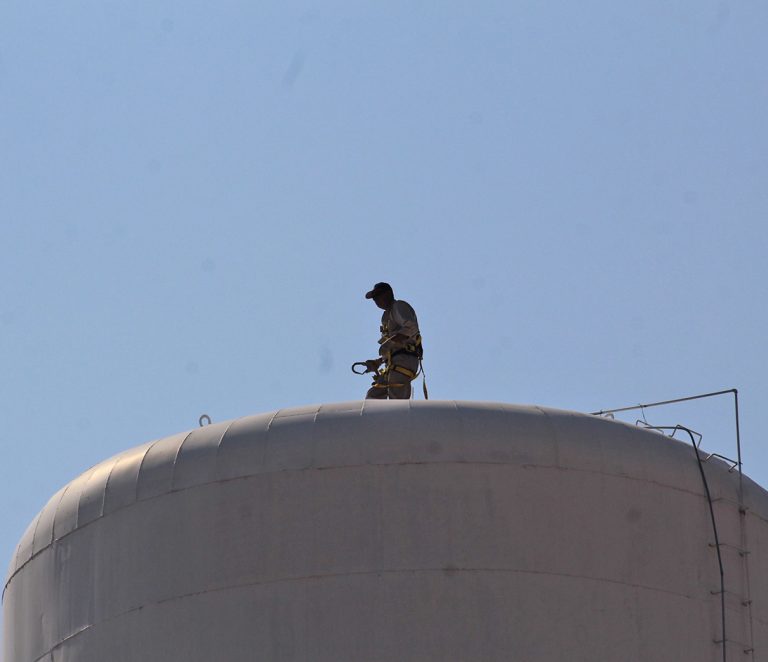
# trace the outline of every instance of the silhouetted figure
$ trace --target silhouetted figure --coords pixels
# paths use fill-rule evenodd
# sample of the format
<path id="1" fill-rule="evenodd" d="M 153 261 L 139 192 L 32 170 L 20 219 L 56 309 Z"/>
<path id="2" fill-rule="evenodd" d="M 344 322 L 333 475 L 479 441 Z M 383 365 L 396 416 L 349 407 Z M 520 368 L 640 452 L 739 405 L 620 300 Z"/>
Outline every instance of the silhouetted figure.
<path id="1" fill-rule="evenodd" d="M 373 384 L 366 394 L 366 399 L 409 399 L 411 394 L 411 382 L 418 374 L 420 360 L 423 352 L 417 317 L 414 310 L 407 302 L 395 299 L 391 286 L 387 283 L 379 282 L 366 295 L 366 299 L 372 299 L 378 307 L 384 310 L 381 322 L 381 336 L 379 340 L 379 358 L 366 361 L 365 364 L 369 371 L 376 372 Z"/>

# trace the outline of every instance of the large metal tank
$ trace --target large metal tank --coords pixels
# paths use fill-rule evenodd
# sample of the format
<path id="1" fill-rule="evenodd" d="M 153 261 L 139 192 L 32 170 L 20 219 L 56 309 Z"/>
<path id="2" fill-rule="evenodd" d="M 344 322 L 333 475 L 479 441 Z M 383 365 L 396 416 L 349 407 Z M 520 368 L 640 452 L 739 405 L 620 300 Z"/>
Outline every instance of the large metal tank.
<path id="1" fill-rule="evenodd" d="M 4 588 L 4 662 L 112 662 L 329 661 L 716 662 L 723 660 L 768 660 L 768 493 L 745 477 L 740 514 L 738 474 L 715 458 L 704 465 L 718 530 L 726 593 L 721 602 L 719 565 L 709 506 L 693 447 L 654 432 L 593 416 L 536 407 L 460 402 L 368 401 L 287 409 L 196 429 L 135 448 L 93 467 L 54 495 L 21 539 Z M 721 644 L 723 601 L 728 642 Z"/>

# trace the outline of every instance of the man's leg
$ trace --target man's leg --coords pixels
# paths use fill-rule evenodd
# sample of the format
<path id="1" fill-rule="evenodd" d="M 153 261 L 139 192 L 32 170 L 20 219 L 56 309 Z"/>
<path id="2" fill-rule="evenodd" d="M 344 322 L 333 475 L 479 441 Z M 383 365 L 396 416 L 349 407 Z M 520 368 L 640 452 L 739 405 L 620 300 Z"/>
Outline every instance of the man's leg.
<path id="1" fill-rule="evenodd" d="M 390 399 L 409 399 L 411 394 L 411 381 L 409 377 L 393 370 L 389 373 L 388 392 Z"/>
<path id="2" fill-rule="evenodd" d="M 388 373 L 389 381 L 389 386 L 388 391 L 390 399 L 409 399 L 411 395 L 411 383 L 412 379 L 411 375 L 415 375 L 418 370 L 418 359 L 407 355 L 400 355 L 394 358 L 395 365 L 407 370 L 410 374 L 405 374 L 396 370 L 394 366 Z"/>
<path id="3" fill-rule="evenodd" d="M 368 399 L 387 399 L 388 387 L 385 377 L 376 376 L 374 379 L 374 383 L 367 392 L 365 398 Z"/>

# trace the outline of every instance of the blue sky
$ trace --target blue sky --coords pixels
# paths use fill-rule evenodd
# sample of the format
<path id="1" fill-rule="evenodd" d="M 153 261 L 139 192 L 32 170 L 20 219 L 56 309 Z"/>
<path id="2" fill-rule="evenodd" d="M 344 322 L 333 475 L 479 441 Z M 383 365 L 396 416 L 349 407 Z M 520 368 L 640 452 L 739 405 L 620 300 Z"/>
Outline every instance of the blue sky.
<path id="1" fill-rule="evenodd" d="M 765 406 L 768 161 L 767 4 L 756 0 L 612 2 L 171 2 L 4 2 L 0 8 L 0 322 L 2 357 L 0 450 L 1 558 L 7 563 L 25 527 L 54 491 L 91 465 L 125 448 L 196 426 L 202 412 L 217 421 L 294 405 L 361 398 L 369 380 L 350 374 L 350 363 L 375 356 L 379 311 L 362 297 L 375 281 L 387 280 L 420 314 L 431 398 L 530 403 L 586 411 L 737 387 L 741 394 L 745 471 L 768 486 L 768 460 L 759 419 Z M 684 423 L 705 433 L 703 447 L 734 455 L 732 401 L 722 398 L 647 413 L 654 424 Z"/>

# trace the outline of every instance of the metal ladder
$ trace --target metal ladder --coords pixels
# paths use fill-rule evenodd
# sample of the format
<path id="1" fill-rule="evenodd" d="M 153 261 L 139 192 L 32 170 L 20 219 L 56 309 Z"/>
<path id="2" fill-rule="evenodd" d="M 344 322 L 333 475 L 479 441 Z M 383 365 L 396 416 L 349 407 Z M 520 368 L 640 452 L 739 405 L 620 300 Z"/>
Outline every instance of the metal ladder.
<path id="1" fill-rule="evenodd" d="M 721 648 L 723 662 L 727 662 L 729 652 L 739 660 L 754 661 L 754 633 L 749 571 L 749 553 L 747 523 L 748 512 L 743 497 L 743 480 L 739 420 L 738 393 L 736 388 L 693 396 L 594 412 L 593 415 L 606 415 L 613 417 L 614 413 L 635 410 L 643 410 L 643 420 L 637 420 L 636 424 L 672 437 L 679 431 L 687 433 L 693 446 L 705 490 L 711 519 L 714 542 L 707 543 L 716 554 L 720 577 L 719 588 L 709 590 L 711 595 L 718 599 L 719 625 L 719 635 L 712 638 L 714 643 Z M 646 408 L 711 397 L 733 393 L 735 414 L 737 461 L 716 453 L 704 453 L 700 448 L 702 435 L 682 425 L 670 426 L 653 426 L 645 420 L 644 412 Z M 736 500 L 725 497 L 712 498 L 703 465 L 713 458 L 718 458 L 730 464 L 729 473 L 738 470 L 738 484 Z"/>
<path id="2" fill-rule="evenodd" d="M 725 659 L 726 652 L 733 652 L 737 659 L 754 660 L 754 639 L 749 570 L 749 551 L 747 528 L 747 511 L 740 494 L 737 501 L 723 497 L 711 499 L 719 534 L 719 542 L 709 544 L 712 549 L 718 552 L 724 569 L 725 581 L 721 588 L 711 591 L 712 595 L 720 598 L 724 631 L 719 638 L 714 638 L 714 643 L 723 646 Z"/>

